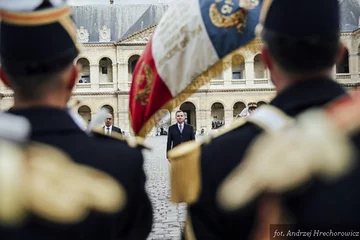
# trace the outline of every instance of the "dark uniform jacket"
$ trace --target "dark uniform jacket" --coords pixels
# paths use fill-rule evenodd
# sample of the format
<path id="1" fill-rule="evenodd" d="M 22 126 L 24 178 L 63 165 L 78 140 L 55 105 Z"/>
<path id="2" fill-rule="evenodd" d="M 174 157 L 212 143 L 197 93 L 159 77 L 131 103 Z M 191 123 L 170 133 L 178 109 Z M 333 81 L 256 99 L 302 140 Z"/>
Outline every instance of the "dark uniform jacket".
<path id="1" fill-rule="evenodd" d="M 105 136 L 89 136 L 78 127 L 66 111 L 58 109 L 46 107 L 18 110 L 13 109 L 9 112 L 25 117 L 31 122 L 32 128 L 31 139 L 35 141 L 52 145 L 66 152 L 75 162 L 93 167 L 109 174 L 114 178 L 123 186 L 126 191 L 126 204 L 123 210 L 116 214 L 112 215 L 108 215 L 96 212 L 92 212 L 88 218 L 79 224 L 69 225 L 61 225 L 50 222 L 34 216 L 30 218 L 20 231 L 17 231 L 18 238 L 7 238 L 10 239 L 32 239 L 37 240 L 44 239 L 48 240 L 93 239 L 101 240 L 112 239 L 146 239 L 151 230 L 152 224 L 152 207 L 145 189 L 146 176 L 143 170 L 143 156 L 140 148 L 131 148 L 124 142 Z M 8 234 L 14 233 L 13 231 L 9 231 Z M 7 239 L 6 236 L 0 239 Z"/>
<path id="2" fill-rule="evenodd" d="M 251 203 L 245 208 L 231 213 L 226 213 L 219 208 L 216 202 L 216 191 L 225 178 L 241 161 L 250 144 L 263 130 L 251 123 L 246 123 L 245 125 L 218 137 L 214 139 L 208 144 L 204 143 L 201 148 L 201 187 L 198 201 L 187 207 L 195 236 L 197 240 L 228 239 L 247 239 L 253 228 L 258 200 Z M 360 174 L 358 169 L 353 175 L 333 185 L 326 185 L 322 183 L 315 183 L 300 195 L 290 194 L 285 204 L 293 214 L 294 220 L 300 225 L 315 223 L 339 223 L 360 222 L 360 204 L 356 203 L 359 199 L 359 192 Z M 298 83 L 279 93 L 270 104 L 279 108 L 287 114 L 293 117 L 312 107 L 321 106 L 347 93 L 338 83 L 328 79 L 315 79 L 315 80 Z M 356 142 L 360 144 L 360 140 L 358 137 Z"/>

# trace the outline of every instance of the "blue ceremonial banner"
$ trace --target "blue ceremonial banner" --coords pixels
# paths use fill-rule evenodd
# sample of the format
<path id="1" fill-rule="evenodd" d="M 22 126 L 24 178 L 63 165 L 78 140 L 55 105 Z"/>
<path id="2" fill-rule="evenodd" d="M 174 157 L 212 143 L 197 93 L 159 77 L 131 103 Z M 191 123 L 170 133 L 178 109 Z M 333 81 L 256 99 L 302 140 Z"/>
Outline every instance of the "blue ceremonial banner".
<path id="1" fill-rule="evenodd" d="M 204 0 L 200 0 L 201 12 L 202 16 L 208 35 L 220 59 L 235 50 L 245 45 L 255 38 L 255 29 L 258 24 L 261 9 L 260 0 L 218 0 L 212 1 Z M 241 3 L 244 8 L 241 8 Z"/>

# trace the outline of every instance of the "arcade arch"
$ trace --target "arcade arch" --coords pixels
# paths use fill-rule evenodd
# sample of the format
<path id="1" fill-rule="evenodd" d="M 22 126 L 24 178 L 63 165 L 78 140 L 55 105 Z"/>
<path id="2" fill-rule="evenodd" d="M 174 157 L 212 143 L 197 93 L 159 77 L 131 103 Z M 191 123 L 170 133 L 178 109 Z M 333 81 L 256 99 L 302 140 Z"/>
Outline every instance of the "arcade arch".
<path id="1" fill-rule="evenodd" d="M 140 57 L 139 55 L 134 55 L 130 57 L 128 61 L 128 72 L 129 82 L 131 82 L 133 74 L 134 71 L 137 63 Z"/>
<path id="2" fill-rule="evenodd" d="M 237 54 L 232 57 L 232 79 L 237 79 L 235 80 L 241 79 L 245 79 L 245 60 L 243 56 L 239 54 Z"/>
<path id="3" fill-rule="evenodd" d="M 77 64 L 81 65 L 81 69 L 80 78 L 78 81 L 78 83 L 90 83 L 91 79 L 90 74 L 90 63 L 88 59 L 86 58 L 81 58 L 77 60 L 76 64 Z"/>
<path id="4" fill-rule="evenodd" d="M 246 108 L 246 107 L 245 103 L 244 103 L 240 101 L 241 102 L 236 102 L 233 107 L 233 117 L 235 118 L 241 113 L 244 108 Z"/>
<path id="5" fill-rule="evenodd" d="M 114 118 L 114 110 L 112 106 L 109 105 L 105 105 L 100 108 L 106 108 L 113 116 Z"/>
<path id="6" fill-rule="evenodd" d="M 212 125 L 212 129 L 216 129 L 224 125 L 225 124 L 224 117 L 224 106 L 222 103 L 218 102 L 214 103 L 213 103 L 211 107 L 211 111 Z"/>
<path id="7" fill-rule="evenodd" d="M 180 110 L 182 110 L 184 112 L 185 118 L 185 122 L 192 125 L 194 127 L 194 131 L 196 131 L 196 109 L 195 105 L 191 102 L 186 102 L 182 104 L 181 103 Z"/>
<path id="8" fill-rule="evenodd" d="M 102 83 L 106 83 L 113 82 L 113 73 L 112 60 L 106 57 L 105 57 L 101 59 L 99 63 L 99 82 Z"/>
<path id="9" fill-rule="evenodd" d="M 257 107 L 260 107 L 262 105 L 268 105 L 268 103 L 264 101 L 260 101 L 257 103 Z"/>
<path id="10" fill-rule="evenodd" d="M 255 79 L 261 79 L 266 78 L 266 70 L 265 65 L 262 59 L 261 54 L 257 54 L 254 58 L 254 75 Z"/>
<path id="11" fill-rule="evenodd" d="M 78 108 L 78 114 L 83 118 L 86 123 L 89 123 L 91 120 L 91 111 L 90 107 L 87 106 L 87 105 L 83 105 Z"/>

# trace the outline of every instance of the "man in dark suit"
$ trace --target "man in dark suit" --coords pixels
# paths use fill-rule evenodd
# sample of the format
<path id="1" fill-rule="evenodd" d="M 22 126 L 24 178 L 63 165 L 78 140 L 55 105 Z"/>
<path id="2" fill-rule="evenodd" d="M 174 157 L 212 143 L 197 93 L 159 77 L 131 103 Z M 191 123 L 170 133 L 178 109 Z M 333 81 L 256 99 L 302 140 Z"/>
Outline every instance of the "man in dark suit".
<path id="1" fill-rule="evenodd" d="M 278 94 L 271 102 L 266 113 L 259 108 L 245 121 L 236 122 L 233 126 L 212 139 L 207 139 L 202 143 L 187 143 L 179 146 L 168 153 L 172 159 L 171 184 L 172 201 L 177 203 L 186 201 L 188 214 L 185 230 L 185 239 L 250 239 L 256 225 L 260 196 L 242 208 L 230 213 L 225 211 L 219 204 L 221 197 L 219 191 L 226 178 L 231 179 L 233 171 L 242 171 L 246 166 L 240 165 L 249 150 L 258 151 L 250 148 L 252 144 L 265 130 L 271 132 L 273 125 L 288 121 L 285 115 L 295 117 L 312 107 L 321 107 L 338 98 L 347 94 L 340 84 L 331 79 L 333 66 L 342 60 L 345 48 L 340 39 L 340 17 L 338 0 L 304 0 L 300 1 L 274 0 L 265 2 L 270 3 L 264 23 L 260 28 L 263 40 L 262 55 Z M 358 187 L 360 174 L 358 165 L 355 173 L 335 183 L 324 182 L 316 179 L 290 193 L 282 199 L 291 222 L 297 224 L 292 226 L 296 232 L 304 228 L 315 230 L 320 229 L 327 231 L 336 225 L 356 226 L 360 220 Z M 262 182 L 255 182 L 251 187 L 244 187 L 246 194 L 251 195 L 254 189 L 263 187 Z M 273 177 L 280 174 L 274 167 L 262 171 Z M 277 159 L 272 159 L 270 154 L 267 166 L 271 166 L 272 161 L 278 162 Z M 255 171 L 250 170 L 246 176 L 250 179 Z M 238 189 L 232 187 L 231 192 L 236 193 Z M 355 142 L 358 147 L 360 142 L 358 137 Z M 264 167 L 258 163 L 255 168 Z M 284 179 L 291 182 L 295 179 Z M 298 157 L 294 154 L 294 161 Z M 238 187 L 242 186 L 240 181 Z"/>
<path id="2" fill-rule="evenodd" d="M 121 134 L 122 134 L 122 133 L 121 129 L 113 125 L 113 117 L 111 113 L 110 112 L 105 120 L 105 126 L 103 127 L 104 133 L 104 134 L 108 135 L 112 135 L 113 131 L 114 132 Z"/>
<path id="3" fill-rule="evenodd" d="M 78 127 L 68 112 L 67 104 L 72 94 L 72 90 L 79 77 L 79 67 L 73 64 L 74 60 L 80 53 L 76 43 L 76 30 L 71 19 L 71 10 L 70 6 L 54 7 L 49 1 L 45 1 L 39 6 L 30 6 L 32 1 L 22 8 L 23 12 L 16 12 L 6 9 L 1 12 L 0 43 L 1 64 L 0 77 L 6 85 L 14 90 L 14 106 L 10 112 L 16 115 L 24 117 L 31 123 L 31 140 L 50 145 L 59 149 L 72 159 L 74 164 L 83 166 L 80 174 L 73 174 L 73 171 L 67 171 L 63 179 L 75 179 L 66 186 L 59 187 L 59 181 L 39 181 L 48 186 L 54 185 L 53 191 L 43 194 L 45 198 L 52 193 L 53 199 L 45 204 L 40 204 L 44 201 L 31 203 L 41 213 L 53 212 L 62 213 L 64 208 L 73 209 L 69 213 L 78 214 L 82 209 L 100 204 L 100 206 L 87 214 L 81 214 L 76 220 L 67 218 L 59 219 L 51 214 L 33 214 L 26 219 L 26 223 L 14 229 L 6 228 L 0 228 L 0 239 L 50 239 L 54 240 L 69 239 L 147 239 L 152 227 L 152 207 L 145 189 L 146 178 L 143 168 L 144 159 L 141 150 L 143 146 L 139 143 L 133 144 L 104 135 L 102 130 L 88 134 Z M 81 186 L 86 186 L 87 182 L 82 175 L 95 179 L 91 187 L 94 193 L 101 193 L 102 197 L 95 199 L 84 192 Z M 114 188 L 110 191 L 98 186 L 96 182 L 111 179 L 105 184 Z M 70 207 L 61 200 L 80 200 Z M 50 165 L 57 158 L 49 153 L 48 160 Z M 47 206 L 59 201 L 57 208 Z M 13 7 L 17 9 L 21 8 L 17 2 Z M 58 168 L 51 168 L 44 171 L 53 170 Z"/>
<path id="4" fill-rule="evenodd" d="M 193 126 L 185 123 L 184 119 L 185 121 L 184 112 L 180 110 L 178 110 L 175 115 L 177 123 L 173 125 L 170 126 L 168 130 L 167 147 L 167 152 L 173 148 L 179 145 L 184 142 L 195 140 L 195 134 Z"/>

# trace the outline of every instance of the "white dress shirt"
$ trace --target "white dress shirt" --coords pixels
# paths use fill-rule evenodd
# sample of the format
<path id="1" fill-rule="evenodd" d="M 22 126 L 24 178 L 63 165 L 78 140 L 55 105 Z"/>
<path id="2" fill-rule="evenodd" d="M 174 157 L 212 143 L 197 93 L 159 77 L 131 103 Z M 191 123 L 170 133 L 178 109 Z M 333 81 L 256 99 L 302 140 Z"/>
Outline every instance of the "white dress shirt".
<path id="1" fill-rule="evenodd" d="M 180 130 L 180 126 L 181 124 L 181 133 L 184 129 L 184 123 L 180 124 L 179 123 L 177 124 L 178 126 L 179 131 Z"/>
<path id="2" fill-rule="evenodd" d="M 108 127 L 105 125 L 104 130 L 104 132 L 107 136 L 107 132 L 108 130 L 107 129 L 109 128 L 109 133 L 111 136 L 112 130 L 112 125 Z"/>

